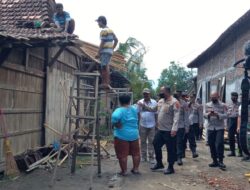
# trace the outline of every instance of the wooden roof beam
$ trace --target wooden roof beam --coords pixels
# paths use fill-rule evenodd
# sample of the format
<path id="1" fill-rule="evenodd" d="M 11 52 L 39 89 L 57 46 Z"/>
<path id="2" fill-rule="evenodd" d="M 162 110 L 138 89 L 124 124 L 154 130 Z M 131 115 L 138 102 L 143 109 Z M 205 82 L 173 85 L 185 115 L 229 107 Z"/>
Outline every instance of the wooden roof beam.
<path id="1" fill-rule="evenodd" d="M 52 59 L 48 64 L 49 67 L 53 65 L 55 62 L 65 49 L 66 47 L 66 45 L 61 46 L 60 48 Z"/>

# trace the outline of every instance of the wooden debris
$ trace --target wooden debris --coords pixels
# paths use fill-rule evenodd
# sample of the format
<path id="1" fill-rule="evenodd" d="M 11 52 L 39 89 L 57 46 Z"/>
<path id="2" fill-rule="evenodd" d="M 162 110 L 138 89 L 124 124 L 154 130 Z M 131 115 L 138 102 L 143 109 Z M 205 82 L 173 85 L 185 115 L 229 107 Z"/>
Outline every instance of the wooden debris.
<path id="1" fill-rule="evenodd" d="M 28 170 L 27 168 L 26 172 L 29 172 L 35 169 L 40 167 L 42 165 L 52 162 L 51 159 L 55 157 L 58 153 L 58 151 L 57 151 L 53 153 L 53 149 L 47 156 L 28 166 Z M 66 155 L 60 162 L 59 164 L 61 165 L 67 158 L 67 153 Z M 70 145 L 68 144 L 64 145 L 63 144 L 62 150 L 64 150 Z"/>

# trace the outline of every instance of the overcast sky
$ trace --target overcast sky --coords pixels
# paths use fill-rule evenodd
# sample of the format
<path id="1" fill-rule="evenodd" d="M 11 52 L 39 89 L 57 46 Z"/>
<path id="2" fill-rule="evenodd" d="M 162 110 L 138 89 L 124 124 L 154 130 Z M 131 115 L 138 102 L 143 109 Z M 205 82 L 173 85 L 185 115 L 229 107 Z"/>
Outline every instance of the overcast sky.
<path id="1" fill-rule="evenodd" d="M 167 67 L 172 60 L 180 63 L 185 66 L 203 51 L 209 47 L 219 36 L 223 32 L 249 9 L 249 0 L 90 0 L 86 1 L 82 0 L 56 0 L 64 4 L 64 10 L 70 13 L 76 22 L 76 33 L 82 40 L 99 45 L 99 34 L 100 30 L 95 20 L 100 15 L 105 15 L 108 21 L 108 25 L 116 34 L 120 42 L 125 42 L 128 37 L 134 37 L 143 43 L 149 50 L 145 57 L 145 65 L 147 69 L 148 78 L 156 81 L 160 76 L 161 71 Z"/>

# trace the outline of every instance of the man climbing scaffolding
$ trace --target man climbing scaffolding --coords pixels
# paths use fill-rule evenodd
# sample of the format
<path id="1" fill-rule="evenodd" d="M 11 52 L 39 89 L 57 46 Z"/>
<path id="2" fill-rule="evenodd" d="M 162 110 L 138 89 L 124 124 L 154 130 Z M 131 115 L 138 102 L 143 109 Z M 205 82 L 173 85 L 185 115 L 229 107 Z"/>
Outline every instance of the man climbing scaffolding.
<path id="1" fill-rule="evenodd" d="M 110 74 L 109 63 L 110 61 L 114 50 L 117 45 L 118 41 L 117 37 L 111 29 L 107 27 L 107 21 L 105 17 L 100 15 L 96 21 L 101 29 L 102 29 L 100 33 L 100 38 L 101 42 L 99 48 L 98 54 L 96 56 L 97 59 L 100 59 L 101 65 L 101 71 L 102 83 L 100 86 L 100 88 L 109 89 L 111 88 L 110 83 Z"/>

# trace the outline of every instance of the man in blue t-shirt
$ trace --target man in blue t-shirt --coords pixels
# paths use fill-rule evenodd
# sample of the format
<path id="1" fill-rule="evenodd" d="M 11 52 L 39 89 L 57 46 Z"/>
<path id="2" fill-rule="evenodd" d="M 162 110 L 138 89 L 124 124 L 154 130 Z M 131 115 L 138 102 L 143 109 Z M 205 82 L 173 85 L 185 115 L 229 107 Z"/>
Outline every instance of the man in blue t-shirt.
<path id="1" fill-rule="evenodd" d="M 63 5 L 61 3 L 57 3 L 55 9 L 56 7 L 56 12 L 53 17 L 54 22 L 57 27 L 58 28 L 62 29 L 62 31 L 72 34 L 74 31 L 75 24 L 73 19 L 71 18 L 69 13 L 63 10 Z"/>

